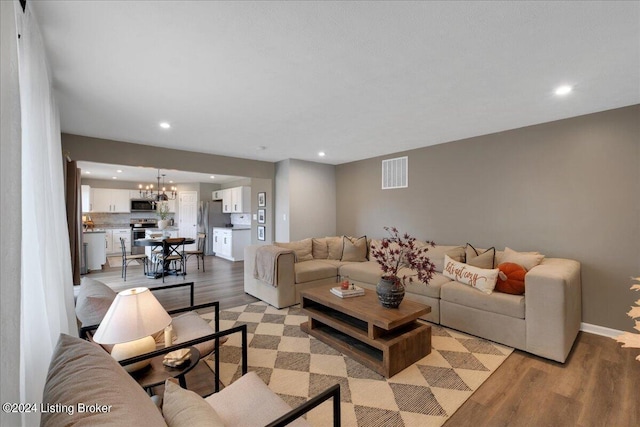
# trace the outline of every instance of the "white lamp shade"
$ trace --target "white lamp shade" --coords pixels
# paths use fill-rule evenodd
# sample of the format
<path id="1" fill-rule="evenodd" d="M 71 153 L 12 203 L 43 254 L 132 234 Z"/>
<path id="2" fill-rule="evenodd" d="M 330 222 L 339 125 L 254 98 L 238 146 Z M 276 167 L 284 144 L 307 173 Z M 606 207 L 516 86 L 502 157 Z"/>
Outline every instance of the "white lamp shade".
<path id="1" fill-rule="evenodd" d="M 137 340 L 160 331 L 170 324 L 172 319 L 148 288 L 141 287 L 129 289 L 118 293 L 99 326 L 93 338 L 95 342 L 102 344 L 115 344 Z"/>

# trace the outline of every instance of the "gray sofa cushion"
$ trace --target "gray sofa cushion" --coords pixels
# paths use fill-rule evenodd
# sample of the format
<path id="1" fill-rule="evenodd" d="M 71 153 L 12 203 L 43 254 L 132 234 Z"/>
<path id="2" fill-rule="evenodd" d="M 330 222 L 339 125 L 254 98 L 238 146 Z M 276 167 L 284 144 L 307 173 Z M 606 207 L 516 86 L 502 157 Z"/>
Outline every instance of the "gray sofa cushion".
<path id="1" fill-rule="evenodd" d="M 210 334 L 215 332 L 214 328 L 210 326 L 208 322 L 195 312 L 191 311 L 180 315 L 173 318 L 172 321 L 173 330 L 177 338 L 173 343 L 175 345 Z M 212 352 L 215 346 L 215 342 L 213 340 L 194 345 L 200 353 L 201 358 L 203 358 Z M 220 342 L 226 341 L 226 336 L 225 339 L 221 339 Z M 164 331 L 163 333 L 163 344 L 164 342 Z"/>
<path id="2" fill-rule="evenodd" d="M 295 283 L 300 283 L 336 277 L 338 273 L 338 268 L 325 260 L 312 260 L 308 261 L 298 262 L 294 265 L 295 270 Z"/>
<path id="3" fill-rule="evenodd" d="M 369 261 L 365 262 L 361 262 L 345 263 L 340 267 L 339 272 L 341 276 L 349 276 L 350 280 L 367 283 L 375 285 L 380 279 L 382 272 L 379 265 L 376 261 Z"/>
<path id="4" fill-rule="evenodd" d="M 441 288 L 444 284 L 451 282 L 452 280 L 439 273 L 435 273 L 427 286 L 421 282 L 417 281 L 417 277 L 414 277 L 414 283 L 406 283 L 406 292 L 436 298 L 440 298 Z M 400 275 L 408 274 L 416 274 L 413 270 L 406 268 L 402 268 L 398 271 Z"/>
<path id="5" fill-rule="evenodd" d="M 87 341 L 67 335 L 61 334 L 52 356 L 43 395 L 42 403 L 51 405 L 58 404 L 74 405 L 74 412 L 70 416 L 66 411 L 42 413 L 41 426 L 47 427 L 80 425 L 87 426 L 166 426 L 164 419 L 156 406 L 140 386 L 111 356 L 98 346 Z M 110 412 L 78 412 L 77 403 L 106 405 Z"/>
<path id="6" fill-rule="evenodd" d="M 226 426 L 260 426 L 268 424 L 291 410 L 290 406 L 276 394 L 270 390 L 255 372 L 251 371 L 244 375 L 222 390 L 206 398 L 206 402 L 213 407 Z M 298 418 L 289 425 L 293 427 L 311 426 L 304 418 Z"/>
<path id="7" fill-rule="evenodd" d="M 225 427 L 223 422 L 213 408 L 201 396 L 190 390 L 183 389 L 177 384 L 177 380 L 172 378 L 165 381 L 165 388 L 163 398 L 162 413 L 169 427 L 196 427 L 200 426 L 213 427 Z"/>
<path id="8" fill-rule="evenodd" d="M 505 315 L 511 317 L 525 319 L 525 302 L 524 295 L 513 295 L 496 292 L 489 295 L 471 287 L 454 281 L 442 285 L 440 295 L 442 300 L 477 309 Z"/>
<path id="9" fill-rule="evenodd" d="M 428 246 L 428 250 L 426 254 L 433 263 L 434 263 L 436 272 L 442 272 L 444 267 L 444 257 L 446 253 L 450 258 L 460 262 L 464 260 L 465 248 L 461 246 L 437 245 L 434 247 Z M 425 244 L 421 242 L 423 245 Z"/>
<path id="10" fill-rule="evenodd" d="M 80 286 L 75 308 L 76 316 L 83 326 L 90 326 L 100 324 L 102 320 L 116 296 L 116 292 L 102 282 L 84 277 Z"/>

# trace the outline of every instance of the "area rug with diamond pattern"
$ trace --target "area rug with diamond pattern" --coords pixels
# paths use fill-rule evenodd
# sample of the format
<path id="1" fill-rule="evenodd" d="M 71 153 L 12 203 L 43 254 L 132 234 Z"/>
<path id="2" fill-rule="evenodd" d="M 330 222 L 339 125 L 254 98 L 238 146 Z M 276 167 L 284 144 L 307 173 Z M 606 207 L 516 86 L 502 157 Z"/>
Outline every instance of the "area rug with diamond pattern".
<path id="1" fill-rule="evenodd" d="M 432 350 L 430 354 L 392 377 L 387 379 L 327 345 L 301 331 L 299 325 L 308 319 L 298 306 L 278 310 L 263 301 L 220 311 L 221 330 L 246 323 L 248 331 L 248 365 L 250 371 L 255 371 L 269 387 L 291 406 L 296 406 L 337 382 L 341 385 L 342 426 L 441 426 L 506 359 L 513 352 L 511 348 L 432 324 Z M 240 376 L 241 339 L 239 334 L 233 334 L 220 350 L 220 375 L 222 383 L 228 385 Z M 310 412 L 306 418 L 314 426 L 331 425 L 331 402 L 329 401 Z M 206 363 L 213 369 L 213 361 L 207 358 Z"/>

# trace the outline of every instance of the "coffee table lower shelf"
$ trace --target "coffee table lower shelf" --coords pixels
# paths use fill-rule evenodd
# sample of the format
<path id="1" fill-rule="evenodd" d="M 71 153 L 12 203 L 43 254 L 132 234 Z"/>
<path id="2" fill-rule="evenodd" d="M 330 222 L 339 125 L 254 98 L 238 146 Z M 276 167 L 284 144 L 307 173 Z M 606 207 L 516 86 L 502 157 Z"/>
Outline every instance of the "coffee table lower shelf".
<path id="1" fill-rule="evenodd" d="M 366 333 L 358 333 L 356 337 L 341 331 L 327 324 L 323 323 L 321 319 L 310 317 L 310 321 L 302 323 L 300 327 L 303 331 L 343 353 L 383 376 L 389 378 L 429 354 L 431 349 L 431 326 L 416 322 L 382 338 L 372 339 L 367 338 Z M 327 323 L 335 323 L 333 319 L 327 318 Z"/>

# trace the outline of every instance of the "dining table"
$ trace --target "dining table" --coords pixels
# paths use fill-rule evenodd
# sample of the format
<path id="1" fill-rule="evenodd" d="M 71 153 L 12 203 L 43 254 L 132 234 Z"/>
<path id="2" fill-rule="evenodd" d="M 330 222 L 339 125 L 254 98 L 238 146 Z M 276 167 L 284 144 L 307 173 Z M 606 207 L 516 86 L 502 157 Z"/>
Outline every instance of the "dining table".
<path id="1" fill-rule="evenodd" d="M 164 238 L 153 238 L 137 239 L 133 241 L 134 246 L 141 246 L 145 247 L 147 246 L 152 248 L 152 250 L 158 247 L 162 247 L 165 260 L 169 254 L 170 252 L 178 246 L 183 246 L 183 242 L 178 245 L 169 245 L 166 247 L 162 244 L 166 237 Z M 175 275 L 179 274 L 180 269 L 170 269 L 170 260 L 166 260 L 163 263 L 163 268 L 161 272 L 152 271 L 149 267 L 146 272 L 147 277 L 156 279 L 168 275 Z M 195 243 L 195 238 L 185 237 L 184 245 L 186 245 Z"/>

